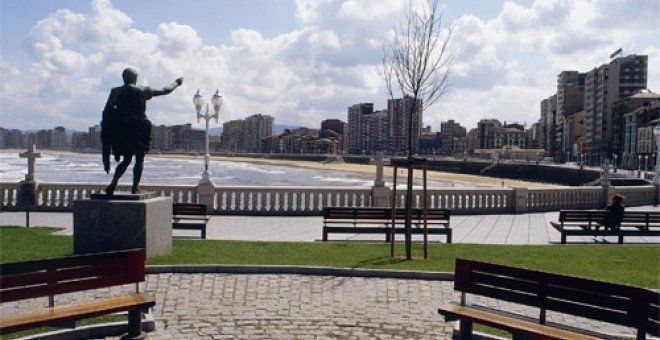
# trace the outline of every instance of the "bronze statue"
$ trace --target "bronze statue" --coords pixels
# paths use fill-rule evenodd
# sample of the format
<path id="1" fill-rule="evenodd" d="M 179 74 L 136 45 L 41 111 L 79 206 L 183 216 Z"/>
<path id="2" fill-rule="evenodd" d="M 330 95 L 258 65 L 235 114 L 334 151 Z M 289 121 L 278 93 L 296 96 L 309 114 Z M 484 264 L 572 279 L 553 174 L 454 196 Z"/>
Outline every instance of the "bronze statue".
<path id="1" fill-rule="evenodd" d="M 113 195 L 118 181 L 132 161 L 133 155 L 137 159 L 133 169 L 133 178 L 132 193 L 138 193 L 143 167 L 144 156 L 149 151 L 152 125 L 146 115 L 146 101 L 156 96 L 167 95 L 182 84 L 183 78 L 179 78 L 172 84 L 161 89 L 155 89 L 148 87 L 136 86 L 138 74 L 133 68 L 126 68 L 122 74 L 124 86 L 112 88 L 103 112 L 101 127 L 101 137 L 103 148 L 102 160 L 106 173 L 110 173 L 110 154 L 112 153 L 116 161 L 120 162 L 116 169 L 110 185 L 105 189 L 106 195 Z"/>

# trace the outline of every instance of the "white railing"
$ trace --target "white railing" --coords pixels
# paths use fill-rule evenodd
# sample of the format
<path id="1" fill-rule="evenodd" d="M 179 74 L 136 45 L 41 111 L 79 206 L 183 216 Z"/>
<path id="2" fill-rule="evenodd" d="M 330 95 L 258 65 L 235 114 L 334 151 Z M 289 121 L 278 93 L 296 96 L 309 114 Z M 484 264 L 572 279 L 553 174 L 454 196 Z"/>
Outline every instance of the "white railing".
<path id="1" fill-rule="evenodd" d="M 18 199 L 19 183 L 0 182 L 0 211 L 3 210 L 12 209 L 16 207 L 18 203 Z"/>
<path id="2" fill-rule="evenodd" d="M 353 207 L 371 207 L 371 190 L 367 188 L 337 187 L 245 187 L 233 186 L 231 187 L 216 187 L 213 200 L 215 210 L 219 213 L 260 214 L 320 214 L 325 206 Z"/>
<path id="3" fill-rule="evenodd" d="M 555 211 L 562 209 L 595 209 L 602 208 L 606 202 L 602 187 L 561 187 L 559 188 L 531 188 L 527 189 L 501 188 L 458 189 L 432 188 L 427 191 L 427 200 L 429 207 L 451 209 L 453 214 L 491 214 L 514 213 L 522 211 L 536 212 Z M 318 215 L 322 213 L 323 208 L 329 206 L 352 207 L 368 207 L 373 205 L 374 199 L 370 188 L 340 187 L 257 187 L 225 186 L 215 188 L 211 202 L 213 211 L 218 214 L 271 215 Z M 88 198 L 94 193 L 100 193 L 105 188 L 105 184 L 55 183 L 39 183 L 36 190 L 36 207 L 29 207 L 33 210 L 56 211 L 73 211 L 73 201 Z M 160 197 L 172 197 L 173 202 L 193 203 L 200 202 L 197 185 L 142 185 L 141 190 L 156 192 Z M 614 192 L 624 195 L 626 206 L 652 205 L 656 203 L 657 188 L 650 186 L 613 188 Z M 19 183 L 0 183 L 0 211 L 25 210 L 18 204 Z M 423 204 L 423 194 L 421 190 L 413 190 L 413 206 L 420 208 Z M 405 191 L 399 190 L 397 194 L 397 207 L 404 208 Z M 118 186 L 117 191 L 130 190 L 129 186 Z"/>
<path id="4" fill-rule="evenodd" d="M 658 194 L 655 187 L 651 187 L 654 189 L 649 191 L 649 187 L 615 187 L 615 193 L 623 195 L 625 198 L 624 203 L 628 206 L 634 206 L 647 205 L 651 202 L 655 202 L 655 198 Z"/>
<path id="5" fill-rule="evenodd" d="M 36 193 L 36 210 L 59 211 L 73 211 L 73 202 L 77 200 L 90 198 L 92 194 L 98 193 L 102 193 L 107 185 L 95 183 L 67 183 L 45 182 L 37 184 Z M 140 190 L 155 192 L 158 196 L 167 197 L 172 197 L 174 202 L 180 202 L 184 203 L 197 202 L 197 190 L 196 186 L 173 185 L 142 185 Z M 0 198 L 1 210 L 18 210 L 18 199 L 19 183 L 0 183 Z M 118 185 L 116 191 L 130 191 L 130 185 Z"/>
<path id="6" fill-rule="evenodd" d="M 603 189 L 600 187 L 564 187 L 562 188 L 530 188 L 528 192 L 527 201 L 527 209 L 531 212 L 554 211 L 564 209 L 590 209 L 601 208 L 603 204 Z"/>
<path id="7" fill-rule="evenodd" d="M 514 207 L 512 204 L 513 189 L 434 189 L 427 190 L 427 201 L 430 208 L 436 208 L 451 209 L 453 214 L 483 214 L 510 213 L 514 211 Z M 423 192 L 420 190 L 413 190 L 413 206 L 419 208 L 423 206 Z M 405 191 L 397 191 L 397 208 L 404 208 L 405 204 Z"/>

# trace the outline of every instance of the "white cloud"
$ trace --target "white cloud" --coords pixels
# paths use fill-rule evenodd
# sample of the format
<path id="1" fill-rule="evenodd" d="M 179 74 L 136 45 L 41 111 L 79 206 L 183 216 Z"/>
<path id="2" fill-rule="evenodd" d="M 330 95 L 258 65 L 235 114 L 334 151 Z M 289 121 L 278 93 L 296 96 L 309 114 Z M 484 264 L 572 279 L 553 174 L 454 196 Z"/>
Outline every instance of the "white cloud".
<path id="1" fill-rule="evenodd" d="M 339 12 L 339 17 L 351 20 L 360 21 L 371 21 L 396 14 L 400 9 L 403 3 L 402 1 L 398 0 L 348 0 L 341 4 Z"/>
<path id="2" fill-rule="evenodd" d="M 197 88 L 209 98 L 218 87 L 225 99 L 220 121 L 243 118 L 254 113 L 275 115 L 277 124 L 297 124 L 315 127 L 325 118 L 346 118 L 346 107 L 359 102 L 373 102 L 376 108 L 385 108 L 387 100 L 384 84 L 378 73 L 382 56 L 382 43 L 387 40 L 405 2 L 400 0 L 296 0 L 296 29 L 276 36 L 252 29 L 237 27 L 231 33 L 231 41 L 223 45 L 208 45 L 194 27 L 171 21 L 161 22 L 153 32 L 134 27 L 133 19 L 112 4 L 111 0 L 93 0 L 89 12 L 78 13 L 59 9 L 35 24 L 25 42 L 34 59 L 30 70 L 21 70 L 0 58 L 0 68 L 4 78 L 0 88 L 2 124 L 10 127 L 39 128 L 60 125 L 80 129 L 96 124 L 110 88 L 121 84 L 121 71 L 130 65 L 140 71 L 139 83 L 157 87 L 168 84 L 179 76 L 185 77 L 184 85 L 170 96 L 149 101 L 148 114 L 156 124 L 179 124 L 194 121 L 191 99 Z M 634 7 L 615 0 L 537 0 L 530 7 L 507 1 L 494 19 L 486 20 L 467 14 L 455 19 L 451 49 L 455 62 L 450 81 L 453 85 L 445 98 L 425 113 L 425 124 L 438 129 L 440 121 L 455 119 L 468 128 L 474 127 L 479 119 L 488 118 L 531 123 L 538 119 L 539 102 L 555 91 L 556 75 L 563 70 L 586 71 L 607 61 L 609 53 L 623 46 L 629 53 L 649 54 L 649 88 L 660 92 L 660 47 L 657 42 L 660 18 L 657 1 L 639 0 Z"/>

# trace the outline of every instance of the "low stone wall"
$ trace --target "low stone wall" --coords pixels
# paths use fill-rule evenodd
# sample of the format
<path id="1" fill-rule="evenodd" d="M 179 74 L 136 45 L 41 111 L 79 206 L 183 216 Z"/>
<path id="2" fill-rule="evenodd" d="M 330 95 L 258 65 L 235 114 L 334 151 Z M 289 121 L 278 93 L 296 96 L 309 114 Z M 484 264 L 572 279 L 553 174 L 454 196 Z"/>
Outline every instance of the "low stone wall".
<path id="1" fill-rule="evenodd" d="M 554 166 L 544 165 L 539 165 L 524 163 L 499 163 L 486 170 L 483 175 L 494 177 L 549 183 L 554 183 L 562 185 L 575 186 L 579 186 L 594 181 L 600 177 L 600 171 L 584 170 Z"/>

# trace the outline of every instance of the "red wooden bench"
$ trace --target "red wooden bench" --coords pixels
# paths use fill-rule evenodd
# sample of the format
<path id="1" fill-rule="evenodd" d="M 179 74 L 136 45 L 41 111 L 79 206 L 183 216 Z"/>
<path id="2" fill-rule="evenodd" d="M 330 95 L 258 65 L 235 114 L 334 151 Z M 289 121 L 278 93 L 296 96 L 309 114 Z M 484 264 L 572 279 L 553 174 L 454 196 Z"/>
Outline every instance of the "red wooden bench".
<path id="1" fill-rule="evenodd" d="M 461 259 L 456 259 L 454 289 L 461 292 L 461 302 L 445 304 L 438 311 L 447 321 L 460 320 L 460 339 L 472 339 L 472 322 L 510 331 L 514 338 L 555 339 L 590 339 L 613 338 L 609 335 L 597 333 L 597 331 L 570 327 L 566 325 L 551 323 L 546 320 L 546 312 L 550 311 L 620 325 L 637 329 L 637 340 L 645 339 L 646 334 L 660 336 L 660 293 L 656 291 L 637 287 L 508 266 Z M 538 317 L 530 317 L 481 305 L 469 304 L 467 300 L 467 294 L 471 294 L 538 308 Z"/>
<path id="2" fill-rule="evenodd" d="M 133 249 L 122 251 L 80 255 L 60 258 L 0 264 L 0 302 L 4 303 L 49 296 L 49 304 L 46 308 L 27 311 L 19 314 L 5 315 L 0 319 L 0 334 L 9 333 L 39 327 L 69 325 L 79 320 L 128 310 L 128 336 L 132 338 L 139 337 L 141 333 L 141 313 L 155 305 L 155 300 L 147 294 L 139 292 L 139 282 L 145 281 L 145 249 Z M 135 284 L 137 292 L 56 306 L 54 296 L 58 295 L 127 284 Z"/>

